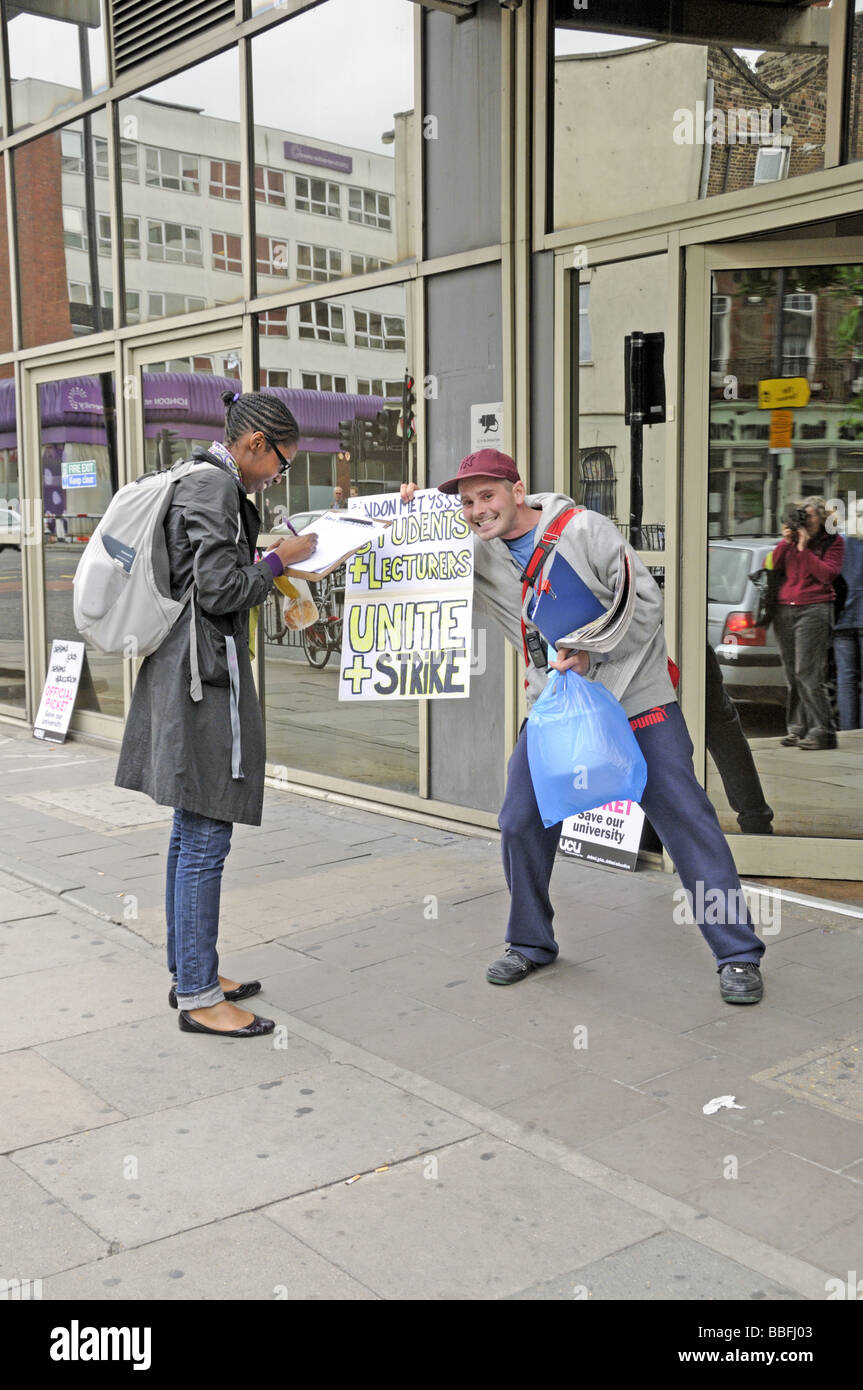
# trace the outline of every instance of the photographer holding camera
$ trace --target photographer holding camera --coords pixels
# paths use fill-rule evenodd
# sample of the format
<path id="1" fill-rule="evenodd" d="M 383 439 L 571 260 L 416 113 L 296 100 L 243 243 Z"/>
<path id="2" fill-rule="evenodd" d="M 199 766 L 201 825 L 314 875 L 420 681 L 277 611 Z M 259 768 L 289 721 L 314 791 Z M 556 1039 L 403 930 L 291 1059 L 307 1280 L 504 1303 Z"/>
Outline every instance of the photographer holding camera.
<path id="1" fill-rule="evenodd" d="M 837 748 L 831 707 L 826 688 L 826 665 L 834 624 L 835 581 L 843 565 L 844 541 L 841 534 L 831 534 L 825 529 L 826 505 L 823 497 L 809 497 L 798 507 L 789 509 L 782 527 L 783 539 L 772 552 L 773 567 L 780 577 L 774 625 L 788 686 L 786 722 L 787 732 L 780 743 L 806 750 Z"/>

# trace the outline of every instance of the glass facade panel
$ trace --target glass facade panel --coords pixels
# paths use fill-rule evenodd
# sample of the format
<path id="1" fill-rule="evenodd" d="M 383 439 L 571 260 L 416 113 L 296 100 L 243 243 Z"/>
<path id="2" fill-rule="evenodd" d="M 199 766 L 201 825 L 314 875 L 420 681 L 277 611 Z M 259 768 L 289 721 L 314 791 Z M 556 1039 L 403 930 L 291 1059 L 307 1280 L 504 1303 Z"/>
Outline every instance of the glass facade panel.
<path id="1" fill-rule="evenodd" d="M 190 457 L 192 449 L 197 445 L 208 447 L 214 440 L 223 441 L 225 409 L 219 394 L 227 389 L 241 390 L 241 355 L 238 347 L 217 353 L 150 363 L 142 370 L 141 381 L 144 433 L 144 471 L 153 471 Z"/>
<path id="2" fill-rule="evenodd" d="M 695 201 L 809 173 L 824 167 L 828 57 L 829 7 L 821 6 L 813 16 L 817 43 L 808 47 L 749 49 L 729 46 L 718 29 L 701 43 L 668 41 L 660 31 L 654 40 L 593 32 L 578 18 L 554 29 L 553 90 L 553 228 L 570 227 Z M 714 14 L 719 27 L 722 7 L 705 11 L 705 26 Z"/>
<path id="3" fill-rule="evenodd" d="M 46 383 L 38 387 L 40 456 L 42 483 L 44 585 L 47 651 L 54 639 L 81 641 L 73 620 L 73 580 L 83 550 L 118 487 L 118 473 L 114 381 L 111 372 L 97 375 L 72 377 Z M 122 657 L 103 655 L 88 646 L 75 709 L 122 717 L 124 710 Z"/>
<path id="4" fill-rule="evenodd" d="M 18 129 L 45 119 L 66 107 L 104 89 L 106 81 L 105 41 L 100 0 L 75 0 L 75 4 L 28 3 L 24 0 L 16 0 L 15 6 L 9 5 L 8 36 L 13 122 Z"/>
<path id="5" fill-rule="evenodd" d="M 708 524 L 708 640 L 716 659 L 708 656 L 707 710 L 708 788 L 726 832 L 763 833 L 771 821 L 775 834 L 860 838 L 863 833 L 863 794 L 849 770 L 861 734 L 860 679 L 857 654 L 859 589 L 847 592 L 845 611 L 838 611 L 827 586 L 798 592 L 788 586 L 793 576 L 781 553 L 775 555 L 780 585 L 776 610 L 765 614 L 755 575 L 774 564 L 774 553 L 790 522 L 795 558 L 803 546 L 825 563 L 844 546 L 847 572 L 859 575 L 863 556 L 858 498 L 863 498 L 863 375 L 860 339 L 863 268 L 858 264 L 716 272 L 713 289 Z M 772 409 L 759 401 L 759 386 L 781 379 L 794 402 L 786 409 Z M 801 538 L 798 513 L 819 496 L 827 505 L 820 524 Z M 780 742 L 790 734 L 813 739 L 812 747 Z"/>
<path id="6" fill-rule="evenodd" d="M 26 701 L 23 582 L 22 577 L 22 548 L 32 537 L 35 513 L 22 500 L 18 429 L 13 367 L 0 364 L 0 706 L 10 706 L 17 712 L 24 712 Z"/>
<path id="7" fill-rule="evenodd" d="M 111 314 L 105 312 L 101 291 L 111 289 L 110 242 L 110 197 L 108 181 L 97 176 L 95 140 L 106 138 L 106 113 L 99 111 L 15 149 L 14 153 L 23 347 L 31 347 L 98 331 L 111 326 Z"/>
<path id="8" fill-rule="evenodd" d="M 579 457 L 571 460 L 571 495 L 584 505 L 611 518 L 628 537 L 631 502 L 631 461 L 630 430 L 624 418 L 624 337 L 634 331 L 666 332 L 668 259 L 665 255 L 606 265 L 580 272 L 583 281 L 576 287 L 578 314 L 573 313 L 574 332 L 577 317 L 579 376 Z M 641 549 L 662 549 L 664 545 L 666 459 L 664 428 L 654 427 L 643 430 L 642 488 L 643 492 Z"/>
<path id="9" fill-rule="evenodd" d="M 241 137 L 237 54 L 233 51 L 205 61 L 120 103 L 123 214 L 127 226 L 140 225 L 140 239 L 126 237 L 125 270 L 127 295 L 135 296 L 135 322 L 226 304 L 243 297 L 243 209 L 239 201 Z"/>
<path id="10" fill-rule="evenodd" d="M 328 0 L 327 4 L 301 14 L 252 40 L 258 294 L 277 293 L 288 282 L 324 281 L 363 273 L 410 258 L 418 246 L 408 169 L 410 140 L 413 129 L 413 6 L 402 0 Z M 319 54 L 327 52 L 327 82 L 319 81 Z M 357 53 L 362 51 L 363 82 L 357 83 Z M 369 44 L 370 28 L 382 41 Z M 273 244 L 282 248 L 279 258 L 272 257 Z"/>
<path id="11" fill-rule="evenodd" d="M 287 516 L 299 528 L 336 501 L 343 505 L 350 495 L 396 491 L 414 465 L 414 444 L 397 437 L 405 373 L 414 353 L 405 287 L 392 286 L 310 305 L 287 308 L 286 337 L 273 332 L 274 310 L 257 318 L 261 386 L 277 386 L 277 373 L 288 371 L 296 389 L 276 389 L 299 421 L 301 442 L 287 482 L 274 484 L 260 500 L 267 534 L 278 534 Z M 285 629 L 277 594 L 265 606 L 266 705 L 268 758 L 275 764 L 407 791 L 418 787 L 418 702 L 400 700 L 397 710 L 373 702 L 339 702 L 340 623 L 344 592 L 344 572 L 339 570 L 334 581 L 314 586 L 322 621 L 306 635 Z M 380 336 L 373 340 L 356 325 L 380 324 Z M 384 325 L 390 333 L 400 332 L 400 338 L 384 339 Z M 380 362 L 385 353 L 387 378 L 382 377 Z"/>

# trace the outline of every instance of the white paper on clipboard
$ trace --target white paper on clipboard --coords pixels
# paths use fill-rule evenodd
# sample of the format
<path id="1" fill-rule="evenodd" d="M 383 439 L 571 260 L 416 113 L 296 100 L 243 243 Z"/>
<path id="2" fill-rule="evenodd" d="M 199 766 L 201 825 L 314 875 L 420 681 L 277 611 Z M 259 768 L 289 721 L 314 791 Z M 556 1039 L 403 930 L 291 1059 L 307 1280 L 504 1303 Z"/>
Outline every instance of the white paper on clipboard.
<path id="1" fill-rule="evenodd" d="M 317 538 L 317 546 L 307 560 L 288 567 L 287 574 L 313 580 L 322 578 L 346 559 L 374 539 L 385 528 L 384 524 L 341 512 L 326 512 L 303 529 L 298 535 L 313 533 Z"/>

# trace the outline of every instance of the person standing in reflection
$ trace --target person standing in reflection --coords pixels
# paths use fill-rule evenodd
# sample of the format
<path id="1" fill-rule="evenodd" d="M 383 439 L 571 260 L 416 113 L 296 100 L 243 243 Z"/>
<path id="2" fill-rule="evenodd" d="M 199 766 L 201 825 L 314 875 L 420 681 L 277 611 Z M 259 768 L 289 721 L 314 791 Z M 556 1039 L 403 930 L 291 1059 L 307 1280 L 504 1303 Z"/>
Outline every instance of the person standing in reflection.
<path id="1" fill-rule="evenodd" d="M 175 810 L 166 866 L 167 965 L 173 977 L 168 1003 L 178 1010 L 181 1031 L 249 1038 L 274 1031 L 275 1024 L 237 1006 L 262 988 L 258 982 L 239 983 L 219 975 L 217 945 L 222 874 L 235 822 L 256 825 L 261 823 L 265 761 L 264 727 L 249 654 L 249 612 L 264 601 L 285 568 L 306 559 L 317 546 L 314 534 L 287 537 L 254 562 L 261 517 L 246 493 L 261 493 L 287 471 L 298 449 L 299 429 L 293 415 L 274 394 L 225 392 L 225 442 L 193 450 L 194 459 L 213 465 L 186 476 L 175 485 L 165 523 L 172 598 L 180 599 L 194 582 L 191 600 L 161 646 L 144 660 L 136 681 L 116 776 L 116 785 L 142 792 Z"/>
<path id="2" fill-rule="evenodd" d="M 725 688 L 720 665 L 713 647 L 708 642 L 706 650 L 706 746 L 719 772 L 728 801 L 736 815 L 742 834 L 772 834 L 773 811 L 765 799 L 759 775 L 735 705 Z"/>
<path id="3" fill-rule="evenodd" d="M 335 486 L 333 490 L 333 498 L 331 506 L 331 510 L 345 509 L 347 505 L 344 498 L 344 492 L 342 486 Z"/>
<path id="4" fill-rule="evenodd" d="M 833 637 L 835 582 L 842 568 L 844 556 L 844 537 L 825 528 L 826 506 L 824 497 L 809 497 L 797 508 L 791 508 L 782 527 L 783 539 L 772 552 L 774 570 L 780 576 L 774 625 L 788 687 L 786 720 L 787 733 L 779 742 L 806 750 L 835 749 L 837 744 L 826 680 L 828 651 Z"/>
<path id="5" fill-rule="evenodd" d="M 863 729 L 863 538 L 844 535 L 845 554 L 841 573 L 847 587 L 845 602 L 835 623 L 834 636 L 834 651 L 837 674 L 837 698 L 840 730 Z"/>

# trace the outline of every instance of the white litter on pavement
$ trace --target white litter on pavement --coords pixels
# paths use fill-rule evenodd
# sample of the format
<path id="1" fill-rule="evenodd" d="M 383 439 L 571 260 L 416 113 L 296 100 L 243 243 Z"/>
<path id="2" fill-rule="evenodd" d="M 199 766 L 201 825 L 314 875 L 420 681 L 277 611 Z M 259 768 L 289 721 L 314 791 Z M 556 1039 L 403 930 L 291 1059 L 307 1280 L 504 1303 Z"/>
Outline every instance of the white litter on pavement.
<path id="1" fill-rule="evenodd" d="M 723 1108 L 732 1109 L 732 1108 L 743 1109 L 747 1107 L 736 1104 L 735 1096 L 731 1095 L 726 1095 L 711 1099 L 703 1107 L 703 1114 L 708 1115 L 714 1114 L 719 1110 Z"/>

